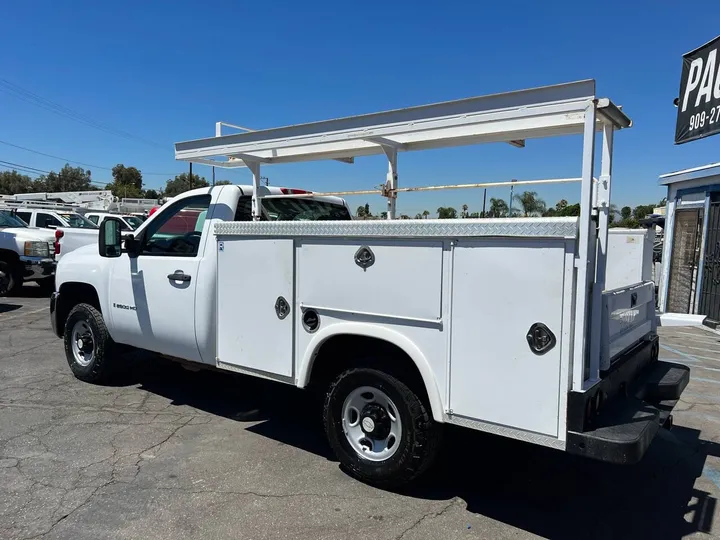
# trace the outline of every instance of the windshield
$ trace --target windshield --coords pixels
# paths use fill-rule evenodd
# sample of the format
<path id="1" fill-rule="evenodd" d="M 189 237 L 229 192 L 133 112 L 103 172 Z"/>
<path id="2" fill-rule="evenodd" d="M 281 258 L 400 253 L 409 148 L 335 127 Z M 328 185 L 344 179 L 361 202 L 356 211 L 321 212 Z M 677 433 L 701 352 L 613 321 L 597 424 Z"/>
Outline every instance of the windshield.
<path id="1" fill-rule="evenodd" d="M 59 213 L 60 216 L 68 222 L 71 228 L 80 228 L 97 229 L 98 226 L 92 222 L 81 215 L 76 213 Z"/>
<path id="2" fill-rule="evenodd" d="M 340 220 L 351 220 L 352 218 L 347 208 L 343 205 L 315 199 L 284 198 L 264 199 L 262 203 L 263 213 L 262 220 L 267 221 L 309 221 Z M 235 221 L 252 221 L 251 197 L 243 197 L 239 200 Z"/>
<path id="3" fill-rule="evenodd" d="M 125 221 L 129 223 L 132 227 L 136 229 L 137 228 L 143 223 L 143 220 L 135 216 L 124 216 Z"/>
<path id="4" fill-rule="evenodd" d="M 23 228 L 27 227 L 27 224 L 19 218 L 13 215 L 9 212 L 4 211 L 0 211 L 0 227 L 21 227 Z"/>

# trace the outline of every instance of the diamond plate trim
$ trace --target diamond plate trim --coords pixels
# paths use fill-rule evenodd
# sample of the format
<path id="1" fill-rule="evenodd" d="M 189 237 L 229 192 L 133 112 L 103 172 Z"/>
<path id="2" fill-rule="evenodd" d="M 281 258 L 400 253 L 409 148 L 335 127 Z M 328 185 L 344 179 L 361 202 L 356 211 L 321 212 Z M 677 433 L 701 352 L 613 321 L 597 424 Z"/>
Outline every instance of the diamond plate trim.
<path id="1" fill-rule="evenodd" d="M 566 442 L 552 437 L 508 427 L 488 423 L 459 416 L 458 415 L 444 415 L 446 423 L 490 433 L 556 449 L 562 450 L 566 450 Z"/>
<path id="2" fill-rule="evenodd" d="M 480 237 L 485 236 L 508 237 L 536 237 L 575 238 L 578 227 L 578 218 L 507 218 L 472 220 L 468 219 L 442 220 L 398 220 L 313 222 L 309 221 L 251 222 L 223 222 L 215 224 L 215 234 L 220 236 L 311 236 L 406 237 Z"/>

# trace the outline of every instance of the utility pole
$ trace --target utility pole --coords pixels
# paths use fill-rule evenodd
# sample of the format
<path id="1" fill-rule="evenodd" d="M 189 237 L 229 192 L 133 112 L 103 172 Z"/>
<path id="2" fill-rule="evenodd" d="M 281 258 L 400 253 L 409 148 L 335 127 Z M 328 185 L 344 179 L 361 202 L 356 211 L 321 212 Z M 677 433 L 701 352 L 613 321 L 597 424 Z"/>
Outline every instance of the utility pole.
<path id="1" fill-rule="evenodd" d="M 190 162 L 189 165 L 189 182 L 190 188 L 192 191 L 193 187 L 193 181 L 192 162 Z"/>
<path id="2" fill-rule="evenodd" d="M 483 207 L 481 217 L 486 217 L 486 202 L 487 188 L 485 188 L 484 191 L 483 203 Z"/>
<path id="3" fill-rule="evenodd" d="M 512 215 L 513 192 L 514 185 L 511 184 L 510 191 L 510 197 L 509 206 L 508 217 L 511 217 Z M 512 179 L 511 182 L 516 182 L 516 179 Z"/>

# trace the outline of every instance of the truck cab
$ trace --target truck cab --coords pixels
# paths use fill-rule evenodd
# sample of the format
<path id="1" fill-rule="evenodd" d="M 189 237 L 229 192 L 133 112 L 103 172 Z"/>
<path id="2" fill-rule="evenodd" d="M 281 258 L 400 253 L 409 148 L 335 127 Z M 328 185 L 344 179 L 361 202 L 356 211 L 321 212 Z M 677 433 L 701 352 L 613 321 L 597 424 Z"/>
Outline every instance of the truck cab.
<path id="1" fill-rule="evenodd" d="M 219 186 L 214 188 L 201 188 L 181 194 L 162 207 L 133 233 L 127 234 L 119 227 L 117 232 L 124 235 L 124 248 L 117 258 L 100 257 L 97 242 L 83 246 L 62 257 L 58 272 L 58 291 L 52 298 L 53 326 L 59 336 L 64 335 L 67 315 L 78 303 L 86 302 L 95 307 L 102 315 L 110 335 L 115 342 L 191 361 L 215 364 L 215 276 L 217 269 L 217 251 L 214 247 L 213 228 L 215 223 L 230 221 L 251 221 L 251 186 Z M 351 220 L 351 214 L 346 202 L 334 196 L 291 199 L 267 199 L 262 219 L 276 221 L 329 220 Z M 274 187 L 262 187 L 269 194 L 281 194 L 290 190 Z"/>

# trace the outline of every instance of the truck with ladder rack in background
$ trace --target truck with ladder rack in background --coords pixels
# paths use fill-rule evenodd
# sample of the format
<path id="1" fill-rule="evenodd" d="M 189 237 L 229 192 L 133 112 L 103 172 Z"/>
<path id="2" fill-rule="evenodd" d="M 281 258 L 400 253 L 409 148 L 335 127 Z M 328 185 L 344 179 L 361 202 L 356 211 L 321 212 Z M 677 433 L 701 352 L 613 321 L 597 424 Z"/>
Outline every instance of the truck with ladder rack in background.
<path id="1" fill-rule="evenodd" d="M 122 350 L 128 347 L 152 351 L 180 361 L 316 390 L 324 393 L 323 420 L 329 445 L 350 475 L 376 486 L 395 487 L 417 478 L 433 462 L 446 424 L 478 430 L 608 462 L 626 464 L 639 461 L 660 429 L 672 425 L 672 411 L 690 378 L 687 366 L 658 360 L 653 282 L 642 280 L 610 289 L 605 286 L 614 133 L 632 127 L 629 117 L 609 99 L 596 97 L 594 80 L 577 82 L 285 127 L 223 135 L 219 126 L 214 137 L 175 144 L 176 159 L 219 167 L 246 167 L 252 174 L 253 186 L 221 186 L 191 190 L 176 197 L 130 234 L 122 234 L 118 219 L 103 220 L 97 245 L 76 249 L 57 264 L 57 291 L 50 300 L 51 327 L 64 342 L 68 365 L 77 378 L 93 383 L 108 381 L 123 365 Z M 578 177 L 452 185 L 453 189 L 576 182 L 580 183 L 580 217 L 425 220 L 395 220 L 398 193 L 438 189 L 442 186 L 404 187 L 398 183 L 398 156 L 404 152 L 494 142 L 521 147 L 534 138 L 581 135 L 582 167 Z M 262 186 L 260 167 L 313 160 L 334 160 L 346 163 L 370 154 L 387 156 L 387 180 L 379 192 L 388 199 L 388 220 L 353 220 L 340 196 L 374 191 L 313 193 Z M 599 174 L 596 178 L 595 150 L 597 134 L 601 140 Z"/>

